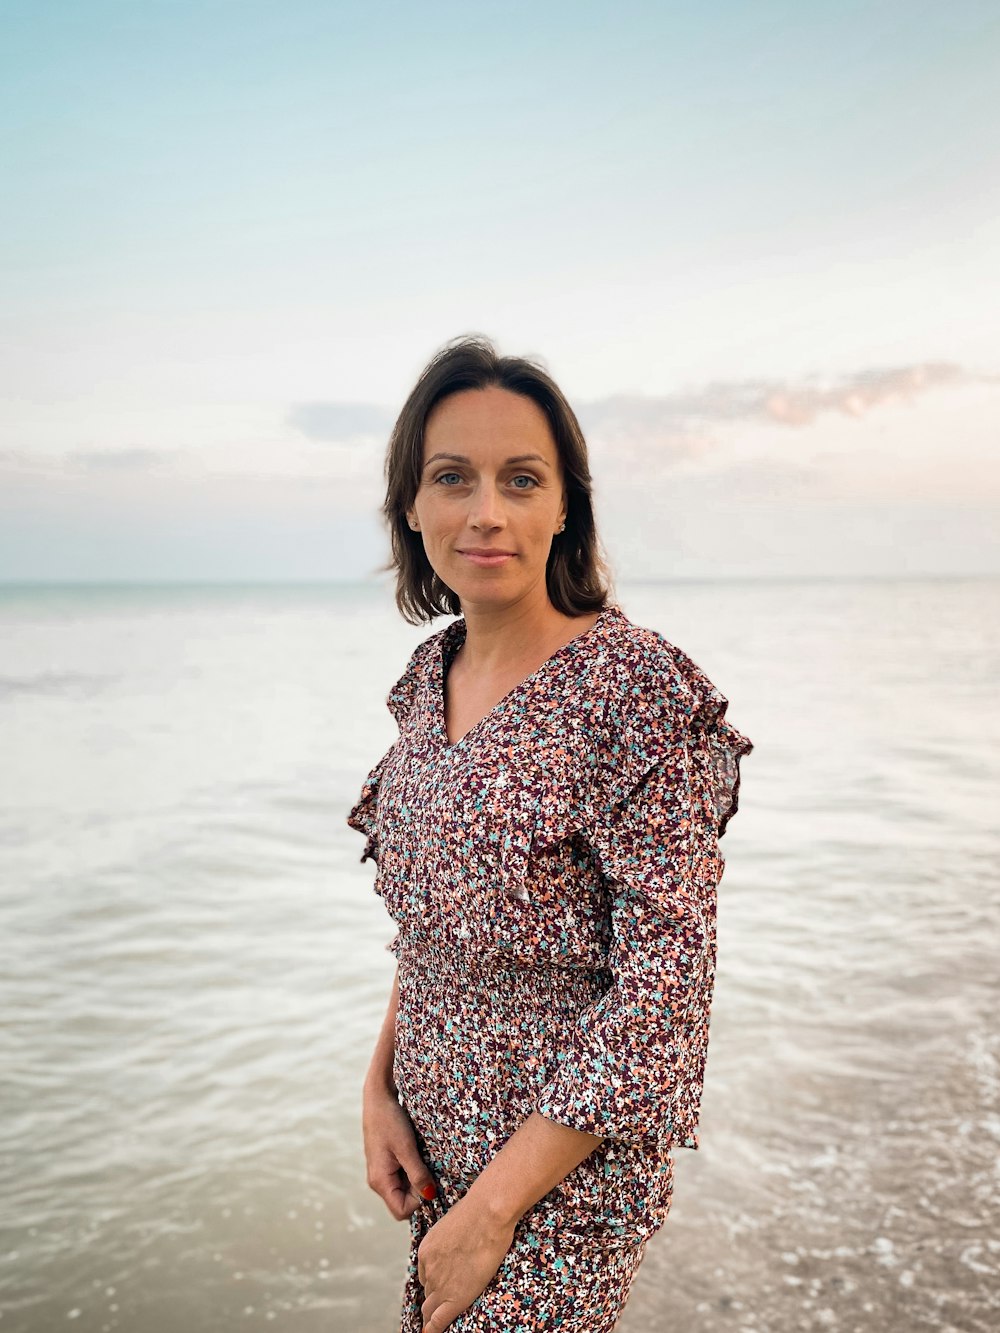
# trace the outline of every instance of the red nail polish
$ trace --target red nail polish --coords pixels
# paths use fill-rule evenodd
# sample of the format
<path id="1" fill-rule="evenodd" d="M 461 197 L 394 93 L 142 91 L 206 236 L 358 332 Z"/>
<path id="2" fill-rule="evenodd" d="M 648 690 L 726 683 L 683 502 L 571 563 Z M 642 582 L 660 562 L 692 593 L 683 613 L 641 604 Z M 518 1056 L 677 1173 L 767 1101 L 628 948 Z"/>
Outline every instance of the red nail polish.
<path id="1" fill-rule="evenodd" d="M 437 1190 L 434 1184 L 428 1184 L 422 1188 L 420 1192 L 422 1197 L 427 1201 L 431 1201 L 435 1199 L 437 1195 Z"/>

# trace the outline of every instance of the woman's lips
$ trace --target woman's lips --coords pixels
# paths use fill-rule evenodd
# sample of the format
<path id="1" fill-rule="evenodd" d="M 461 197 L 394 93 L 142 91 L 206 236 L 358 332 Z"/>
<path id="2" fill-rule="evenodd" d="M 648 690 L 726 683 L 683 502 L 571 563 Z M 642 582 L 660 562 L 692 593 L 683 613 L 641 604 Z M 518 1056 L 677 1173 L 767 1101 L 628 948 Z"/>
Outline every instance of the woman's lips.
<path id="1" fill-rule="evenodd" d="M 462 551 L 458 553 L 473 563 L 486 567 L 499 566 L 516 557 L 510 553 L 497 553 L 485 554 L 467 551 Z"/>

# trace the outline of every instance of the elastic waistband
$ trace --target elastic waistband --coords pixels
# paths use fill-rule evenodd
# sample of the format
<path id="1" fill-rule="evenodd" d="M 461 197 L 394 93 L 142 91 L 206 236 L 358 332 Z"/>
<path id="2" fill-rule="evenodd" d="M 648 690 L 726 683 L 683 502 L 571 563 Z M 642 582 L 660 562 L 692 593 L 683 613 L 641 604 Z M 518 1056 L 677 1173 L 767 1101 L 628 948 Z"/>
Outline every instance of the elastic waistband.
<path id="1" fill-rule="evenodd" d="M 401 975 L 413 973 L 423 979 L 439 978 L 454 983 L 466 979 L 470 984 L 478 980 L 518 989 L 527 988 L 534 992 L 560 992 L 600 994 L 610 986 L 612 978 L 609 969 L 524 963 L 495 952 L 471 951 L 402 933 L 394 943 L 393 951 L 399 963 Z"/>

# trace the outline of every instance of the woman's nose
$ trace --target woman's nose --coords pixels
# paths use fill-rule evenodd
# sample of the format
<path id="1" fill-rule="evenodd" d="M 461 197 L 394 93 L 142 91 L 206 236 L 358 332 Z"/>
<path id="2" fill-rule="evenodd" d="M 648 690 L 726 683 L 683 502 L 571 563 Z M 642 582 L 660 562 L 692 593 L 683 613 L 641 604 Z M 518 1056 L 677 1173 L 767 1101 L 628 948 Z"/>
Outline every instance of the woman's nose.
<path id="1" fill-rule="evenodd" d="M 484 482 L 475 489 L 470 505 L 469 522 L 474 527 L 493 527 L 502 525 L 504 521 L 503 501 L 497 492 L 495 484 L 491 482 Z"/>

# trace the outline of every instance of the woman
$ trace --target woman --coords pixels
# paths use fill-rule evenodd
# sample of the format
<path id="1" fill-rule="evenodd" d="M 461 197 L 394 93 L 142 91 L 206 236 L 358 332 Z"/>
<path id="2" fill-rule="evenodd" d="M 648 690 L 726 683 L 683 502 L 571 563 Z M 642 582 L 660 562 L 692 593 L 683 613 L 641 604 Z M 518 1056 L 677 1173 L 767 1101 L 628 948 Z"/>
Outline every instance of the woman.
<path id="1" fill-rule="evenodd" d="M 390 947 L 399 962 L 386 1016 L 365 1084 L 363 1122 L 369 1184 L 413 1233 L 401 1328 L 404 1333 L 613 1329 L 649 1237 L 664 1222 L 672 1195 L 674 1145 L 695 1147 L 715 964 L 716 887 L 724 865 L 717 842 L 737 804 L 740 757 L 753 746 L 724 719 L 727 701 L 688 657 L 656 631 L 634 625 L 609 597 L 605 565 L 598 554 L 585 442 L 573 412 L 549 375 L 527 360 L 500 357 L 486 339 L 464 338 L 445 347 L 424 370 L 395 424 L 387 455 L 385 515 L 391 527 L 398 607 L 411 623 L 462 613 L 418 645 L 387 699 L 401 735 L 369 774 L 347 821 L 367 836 L 362 858 L 377 862 L 376 886 L 399 930 Z"/>

